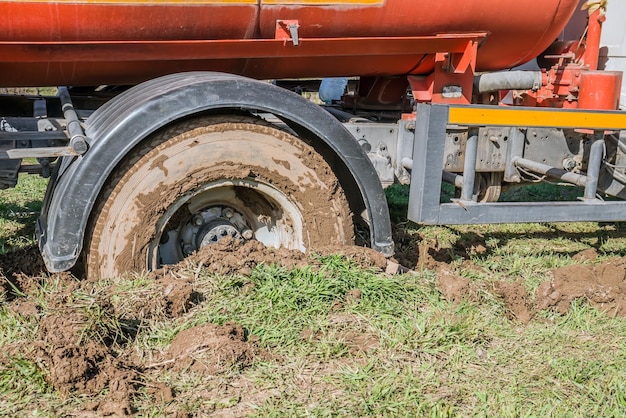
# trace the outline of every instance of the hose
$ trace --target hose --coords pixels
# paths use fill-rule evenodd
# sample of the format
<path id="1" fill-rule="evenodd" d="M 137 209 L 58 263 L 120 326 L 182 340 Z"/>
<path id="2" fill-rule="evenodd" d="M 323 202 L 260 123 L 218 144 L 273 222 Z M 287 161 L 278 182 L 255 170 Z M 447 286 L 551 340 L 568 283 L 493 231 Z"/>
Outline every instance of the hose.
<path id="1" fill-rule="evenodd" d="M 506 71 L 502 72 L 486 73 L 475 77 L 474 83 L 480 93 L 484 93 L 501 90 L 537 90 L 541 87 L 542 81 L 542 75 L 540 71 Z"/>

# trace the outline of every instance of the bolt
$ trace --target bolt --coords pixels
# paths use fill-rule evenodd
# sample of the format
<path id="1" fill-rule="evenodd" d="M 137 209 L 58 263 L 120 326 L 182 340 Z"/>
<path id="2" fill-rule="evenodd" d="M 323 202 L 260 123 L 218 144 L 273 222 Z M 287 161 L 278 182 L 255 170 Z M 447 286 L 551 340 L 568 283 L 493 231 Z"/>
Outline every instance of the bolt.
<path id="1" fill-rule="evenodd" d="M 188 255 L 193 253 L 194 249 L 193 245 L 189 244 L 185 244 L 183 248 L 183 252 L 184 250 L 185 254 L 189 254 Z"/>
<path id="2" fill-rule="evenodd" d="M 234 215 L 234 213 L 233 209 L 229 208 L 224 208 L 222 212 L 222 215 L 227 218 L 229 219 L 230 218 Z"/>
<path id="3" fill-rule="evenodd" d="M 253 231 L 250 229 L 245 229 L 241 234 L 244 239 L 248 240 L 253 238 Z"/>
<path id="4" fill-rule="evenodd" d="M 563 162 L 563 168 L 568 171 L 569 171 L 573 170 L 576 166 L 577 164 L 575 160 L 571 158 L 566 158 Z"/>
<path id="5" fill-rule="evenodd" d="M 193 221 L 196 226 L 200 226 L 204 223 L 204 219 L 203 218 L 201 215 L 196 215 L 193 219 Z"/>

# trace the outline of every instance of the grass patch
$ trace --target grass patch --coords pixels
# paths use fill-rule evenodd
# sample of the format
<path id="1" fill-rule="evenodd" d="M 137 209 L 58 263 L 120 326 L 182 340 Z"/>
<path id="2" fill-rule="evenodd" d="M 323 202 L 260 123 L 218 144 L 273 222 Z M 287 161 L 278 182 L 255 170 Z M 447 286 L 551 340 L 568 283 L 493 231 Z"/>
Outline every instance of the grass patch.
<path id="1" fill-rule="evenodd" d="M 592 265 L 626 254 L 623 224 L 584 223 L 425 227 L 405 223 L 400 226 L 412 244 L 425 244 L 437 254 L 448 258 L 447 268 L 476 285 L 477 294 L 458 303 L 447 301 L 437 287 L 438 271 L 426 270 L 413 274 L 391 276 L 363 268 L 339 256 L 316 257 L 308 267 L 291 269 L 270 265 L 258 265 L 249 276 L 219 276 L 190 265 L 177 271 L 179 282 L 190 283 L 198 297 L 182 314 L 171 317 L 160 300 L 165 300 L 173 288 L 145 275 L 132 275 L 115 280 L 79 284 L 61 276 L 51 276 L 40 285 L 28 287 L 0 306 L 0 416 L 65 416 L 83 413 L 110 394 L 112 385 L 95 394 L 62 396 L 50 383 L 49 369 L 32 357 L 32 348 L 41 343 L 39 324 L 51 312 L 61 316 L 68 308 L 81 322 L 79 344 L 103 343 L 116 360 L 140 370 L 135 379 L 142 383 L 132 402 L 139 416 L 163 417 L 187 414 L 191 416 L 370 416 L 493 417 L 626 416 L 626 320 L 611 317 L 580 301 L 574 301 L 564 316 L 552 310 L 540 311 L 527 326 L 507 319 L 505 306 L 492 289 L 496 281 L 520 282 L 530 291 L 549 278 L 551 269 L 574 264 Z M 259 349 L 248 364 L 235 363 L 209 376 L 193 368 L 168 369 L 168 350 L 181 332 L 207 324 L 231 324 L 242 325 L 248 343 Z M 45 181 L 29 176 L 19 189 L 0 192 L 0 211 L 38 212 Z M 6 250 L 33 242 L 31 237 L 22 242 L 16 235 L 32 230 L 35 216 L 23 218 L 0 217 L 0 241 Z M 399 214 L 406 203 L 407 188 L 389 188 L 386 195 Z M 573 255 L 592 248 L 597 252 L 597 260 L 576 260 Z M 160 395 L 164 385 L 171 389 L 171 397 Z"/>
<path id="2" fill-rule="evenodd" d="M 33 245 L 36 242 L 35 231 L 36 220 L 39 215 L 41 209 L 43 196 L 49 180 L 33 175 L 20 175 L 18 183 L 15 188 L 6 190 L 0 190 L 0 254 L 6 253 L 18 248 L 22 248 Z"/>

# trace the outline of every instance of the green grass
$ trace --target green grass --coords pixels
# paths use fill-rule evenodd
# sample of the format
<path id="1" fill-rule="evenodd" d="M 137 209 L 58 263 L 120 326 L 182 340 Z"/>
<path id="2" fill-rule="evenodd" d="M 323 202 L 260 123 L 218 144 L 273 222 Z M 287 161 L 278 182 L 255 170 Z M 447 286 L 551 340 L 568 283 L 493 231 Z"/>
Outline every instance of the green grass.
<path id="1" fill-rule="evenodd" d="M 47 186 L 47 179 L 32 175 L 20 175 L 18 183 L 15 188 L 6 190 L 0 190 L 0 255 L 15 249 L 29 246 L 35 244 L 35 230 L 36 220 L 41 209 L 43 195 Z"/>
<path id="2" fill-rule="evenodd" d="M 66 416 L 86 411 L 101 395 L 61 397 L 48 382 L 45 368 L 28 356 L 38 334 L 38 320 L 14 308 L 15 301 L 33 303 L 45 314 L 59 307 L 58 301 L 81 313 L 84 323 L 82 341 L 105 341 L 119 358 L 145 365 L 156 364 L 179 332 L 201 324 L 234 322 L 244 327 L 249 339 L 266 354 L 258 356 L 250 367 L 234 366 L 211 378 L 193 372 L 144 367 L 139 378 L 144 386 L 133 401 L 139 416 L 164 417 L 183 411 L 195 416 L 223 415 L 272 417 L 293 416 L 507 417 L 626 416 L 626 326 L 624 318 L 612 318 L 580 301 L 574 302 L 565 316 L 550 310 L 539 312 L 527 326 L 507 319 L 504 303 L 493 294 L 491 284 L 497 281 L 521 282 L 531 292 L 558 266 L 580 263 L 571 257 L 580 251 L 594 247 L 599 254 L 598 263 L 612 257 L 626 255 L 625 225 L 588 223 L 431 227 L 420 227 L 407 223 L 402 226 L 409 234 L 441 254 L 450 255 L 449 269 L 474 283 L 478 293 L 458 304 L 447 301 L 436 287 L 437 272 L 430 270 L 393 276 L 362 269 L 339 256 L 317 257 L 314 266 L 290 270 L 277 266 L 260 265 L 248 277 L 212 275 L 193 266 L 180 270 L 181 277 L 195 277 L 194 286 L 200 301 L 181 317 L 168 319 L 163 311 L 137 317 L 136 309 L 162 296 L 164 289 L 143 275 L 82 285 L 72 290 L 67 281 L 53 278 L 0 308 L 0 416 Z M 17 213 L 37 210 L 45 182 L 35 178 L 18 189 L 0 193 L 0 211 L 10 207 Z M 0 222 L 1 241 L 6 248 L 27 245 L 16 236 L 32 229 L 33 217 L 16 220 L 5 216 Z M 157 401 L 148 389 L 164 382 L 176 393 L 173 402 Z M 392 189 L 387 196 L 396 208 L 406 204 L 406 189 Z M 468 243 L 479 243 L 485 249 L 472 252 Z M 466 250 L 469 262 L 459 253 Z"/>

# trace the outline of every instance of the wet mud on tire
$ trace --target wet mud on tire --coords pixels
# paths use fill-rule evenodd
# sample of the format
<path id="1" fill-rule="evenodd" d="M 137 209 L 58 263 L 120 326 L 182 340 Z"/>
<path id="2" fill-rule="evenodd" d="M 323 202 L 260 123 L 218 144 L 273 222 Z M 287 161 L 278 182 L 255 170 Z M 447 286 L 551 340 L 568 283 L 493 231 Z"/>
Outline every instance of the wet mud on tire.
<path id="1" fill-rule="evenodd" d="M 85 247 L 88 274 L 100 277 L 111 277 L 126 272 L 158 267 L 158 262 L 148 266 L 146 260 L 155 252 L 150 243 L 166 238 L 162 231 L 180 220 L 167 210 L 184 196 L 193 196 L 184 204 L 199 214 L 201 206 L 235 206 L 249 222 L 257 226 L 257 235 L 263 228 L 262 222 L 269 222 L 279 236 L 269 238 L 281 240 L 281 246 L 312 249 L 324 245 L 354 243 L 354 231 L 346 198 L 331 168 L 313 149 L 300 140 L 256 119 L 207 117 L 181 123 L 149 139 L 120 165 L 98 203 L 91 222 Z M 267 187 L 265 192 L 249 197 L 263 188 L 256 185 Z M 158 222 L 171 217 L 165 227 Z M 204 193 L 201 188 L 208 186 L 215 187 Z M 280 207 L 282 202 L 291 209 Z"/>

